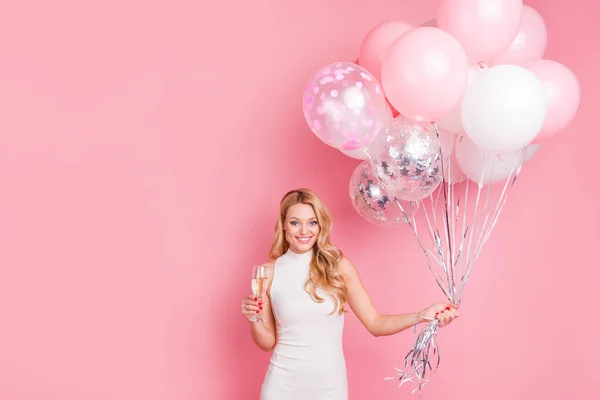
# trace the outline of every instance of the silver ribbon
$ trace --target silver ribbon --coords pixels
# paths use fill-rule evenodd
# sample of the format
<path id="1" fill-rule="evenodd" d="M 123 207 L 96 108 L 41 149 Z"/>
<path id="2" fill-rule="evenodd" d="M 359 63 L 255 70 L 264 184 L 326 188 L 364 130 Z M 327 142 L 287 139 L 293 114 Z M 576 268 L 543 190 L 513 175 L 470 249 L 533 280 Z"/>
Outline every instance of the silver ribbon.
<path id="1" fill-rule="evenodd" d="M 492 185 L 484 181 L 485 176 L 492 176 L 494 167 L 501 156 L 493 153 L 486 153 L 484 157 L 495 157 L 489 170 L 483 170 L 479 184 L 466 180 L 456 183 L 449 183 L 446 178 L 450 176 L 451 162 L 439 150 L 442 161 L 442 173 L 444 178 L 439 188 L 426 198 L 417 202 L 419 208 L 423 210 L 426 226 L 422 228 L 417 226 L 417 221 L 414 215 L 409 219 L 410 213 L 404 212 L 401 202 L 396 199 L 395 203 L 403 213 L 425 257 L 426 263 L 438 285 L 450 303 L 460 305 L 465 287 L 475 264 L 496 223 L 506 201 L 508 189 L 514 185 L 520 171 L 524 157 L 524 149 L 502 185 Z M 417 386 L 411 393 L 420 392 L 439 365 L 441 359 L 438 346 L 435 339 L 438 332 L 438 320 L 433 320 L 427 324 L 416 338 L 412 347 L 405 356 L 403 370 L 396 367 L 397 375 L 388 379 L 397 379 L 400 387 L 409 381 Z M 439 130 L 434 122 L 437 137 L 439 141 Z"/>

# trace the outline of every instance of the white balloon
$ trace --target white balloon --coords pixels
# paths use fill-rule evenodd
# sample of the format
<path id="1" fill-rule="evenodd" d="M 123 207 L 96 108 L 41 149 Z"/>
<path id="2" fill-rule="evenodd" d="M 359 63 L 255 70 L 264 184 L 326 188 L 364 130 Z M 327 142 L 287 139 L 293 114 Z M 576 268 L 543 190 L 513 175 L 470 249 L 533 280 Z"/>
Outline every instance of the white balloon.
<path id="1" fill-rule="evenodd" d="M 479 147 L 497 153 L 514 151 L 523 148 L 533 140 L 542 128 L 547 110 L 547 102 L 542 84 L 535 74 L 525 68 L 514 65 L 499 65 L 480 71 L 475 76 L 463 95 L 461 117 L 465 132 Z"/>
<path id="2" fill-rule="evenodd" d="M 462 101 L 459 101 L 453 109 L 447 114 L 442 117 L 438 120 L 436 122 L 439 127 L 454 133 L 460 133 L 464 131 L 462 120 L 461 112 L 462 108 Z M 475 75 L 483 69 L 476 65 L 469 65 L 468 69 L 469 75 L 467 87 L 471 84 Z"/>
<path id="3" fill-rule="evenodd" d="M 346 150 L 340 149 L 340 152 L 352 158 L 360 160 L 369 160 L 369 158 L 366 152 L 361 149 L 351 150 Z"/>
<path id="4" fill-rule="evenodd" d="M 504 181 L 521 166 L 524 160 L 525 151 L 520 150 L 500 154 L 487 151 L 478 146 L 466 136 L 458 140 L 455 145 L 455 153 L 458 164 L 463 173 L 473 182 L 484 185 L 492 184 Z"/>
<path id="5" fill-rule="evenodd" d="M 452 153 L 448 161 L 444 165 L 445 171 L 445 178 L 446 182 L 453 184 L 461 182 L 467 178 L 461 169 L 457 161 L 456 154 Z"/>
<path id="6" fill-rule="evenodd" d="M 541 146 L 540 144 L 530 144 L 525 148 L 524 161 L 526 162 L 530 160 L 536 155 L 539 150 Z"/>

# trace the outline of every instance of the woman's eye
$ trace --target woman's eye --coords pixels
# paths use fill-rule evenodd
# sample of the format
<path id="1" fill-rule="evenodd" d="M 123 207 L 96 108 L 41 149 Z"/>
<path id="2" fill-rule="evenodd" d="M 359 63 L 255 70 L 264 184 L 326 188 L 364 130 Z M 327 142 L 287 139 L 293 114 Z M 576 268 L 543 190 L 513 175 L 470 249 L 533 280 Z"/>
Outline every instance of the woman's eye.
<path id="1" fill-rule="evenodd" d="M 317 225 L 317 221 L 311 221 L 310 224 L 314 226 L 315 225 Z"/>
<path id="2" fill-rule="evenodd" d="M 293 226 L 296 226 L 297 224 L 297 222 L 296 221 L 292 221 L 290 224 Z"/>

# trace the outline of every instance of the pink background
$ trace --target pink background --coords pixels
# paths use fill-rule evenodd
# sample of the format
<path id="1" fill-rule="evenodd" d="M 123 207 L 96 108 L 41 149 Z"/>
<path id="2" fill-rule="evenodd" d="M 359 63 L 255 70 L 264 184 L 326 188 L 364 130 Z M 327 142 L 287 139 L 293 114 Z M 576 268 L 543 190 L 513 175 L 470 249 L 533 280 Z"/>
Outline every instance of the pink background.
<path id="1" fill-rule="evenodd" d="M 362 37 L 371 26 L 387 18 L 400 18 L 416 25 L 432 17 L 436 2 L 387 0 L 352 2 L 346 0 L 170 2 L 122 1 L 87 2 L 59 0 L 6 2 L 0 17 L 0 399 L 129 400 L 256 399 L 269 357 L 252 345 L 247 324 L 240 313 L 240 301 L 250 291 L 250 266 L 266 258 L 280 197 L 287 190 L 303 186 L 315 189 L 334 213 L 334 239 L 356 264 L 380 312 L 393 313 L 417 310 L 442 298 L 408 229 L 383 229 L 367 224 L 354 212 L 347 195 L 348 178 L 357 162 L 322 144 L 306 127 L 301 112 L 301 90 L 315 70 L 332 61 L 356 59 Z M 540 11 L 550 29 L 547 57 L 569 65 L 579 77 L 584 91 L 580 113 L 568 130 L 545 145 L 524 171 L 466 289 L 461 318 L 441 333 L 442 365 L 425 391 L 425 399 L 599 399 L 597 325 L 599 215 L 597 110 L 600 99 L 599 62 L 593 50 L 600 41 L 597 1 L 527 2 Z M 416 399 L 406 389 L 384 380 L 400 362 L 413 340 L 412 333 L 373 339 L 351 314 L 346 318 L 345 346 L 352 399 Z"/>

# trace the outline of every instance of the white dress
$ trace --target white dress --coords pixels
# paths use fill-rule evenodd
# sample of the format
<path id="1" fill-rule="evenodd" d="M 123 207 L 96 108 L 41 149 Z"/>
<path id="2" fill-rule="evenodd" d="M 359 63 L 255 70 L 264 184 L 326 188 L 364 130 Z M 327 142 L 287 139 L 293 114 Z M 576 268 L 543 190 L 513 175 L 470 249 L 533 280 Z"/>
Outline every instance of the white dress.
<path id="1" fill-rule="evenodd" d="M 346 368 L 342 345 L 342 339 L 344 316 L 337 313 L 329 314 L 335 307 L 335 301 L 323 291 L 317 291 L 325 300 L 317 304 L 303 288 L 309 275 L 309 264 L 313 253 L 296 254 L 289 250 L 275 261 L 273 278 L 270 291 L 270 298 L 277 329 L 277 343 L 274 349 L 261 391 L 260 400 L 348 400 Z"/>

